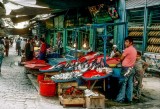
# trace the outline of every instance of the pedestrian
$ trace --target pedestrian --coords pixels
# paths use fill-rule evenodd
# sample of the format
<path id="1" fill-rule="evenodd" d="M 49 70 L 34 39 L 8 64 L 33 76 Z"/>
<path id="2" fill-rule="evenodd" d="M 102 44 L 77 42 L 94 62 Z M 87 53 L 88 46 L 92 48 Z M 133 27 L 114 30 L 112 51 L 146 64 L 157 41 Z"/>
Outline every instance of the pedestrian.
<path id="1" fill-rule="evenodd" d="M 26 43 L 26 39 L 23 39 L 21 42 L 21 54 L 24 54 L 24 51 Z"/>
<path id="2" fill-rule="evenodd" d="M 61 34 L 59 31 L 57 34 L 57 41 L 56 45 L 57 43 L 58 52 L 61 56 L 63 52 L 62 42 L 61 35 Z"/>
<path id="3" fill-rule="evenodd" d="M 4 43 L 1 37 L 0 40 L 0 76 L 1 74 L 1 69 L 2 61 L 4 57 L 4 49 L 5 51 Z"/>
<path id="4" fill-rule="evenodd" d="M 44 38 L 40 38 L 40 43 L 41 43 L 40 47 L 39 58 L 41 60 L 45 60 L 46 52 L 47 48 Z"/>
<path id="5" fill-rule="evenodd" d="M 136 99 L 140 99 L 141 95 L 142 87 L 142 81 L 144 74 L 144 73 L 148 66 L 148 62 L 147 64 L 144 60 L 142 60 L 141 56 L 141 52 L 137 51 L 137 56 L 135 66 L 135 73 L 136 71 L 134 78 L 135 76 L 135 82 L 137 82 L 134 88 L 135 90 L 134 94 L 135 92 L 135 96 L 132 98 Z"/>
<path id="6" fill-rule="evenodd" d="M 135 48 L 133 46 L 133 39 L 129 37 L 126 37 L 125 40 L 125 47 L 126 47 L 120 59 L 122 62 L 122 71 L 121 73 L 124 78 L 121 82 L 120 91 L 119 89 L 119 94 L 117 96 L 116 101 L 119 102 L 125 102 L 125 101 L 130 103 L 131 101 L 132 103 L 133 87 L 133 77 L 135 73 L 135 71 L 133 67 L 134 67 L 136 60 L 137 52 Z"/>
<path id="7" fill-rule="evenodd" d="M 26 43 L 24 51 L 25 51 L 25 55 L 26 61 L 29 61 L 33 59 L 33 55 L 34 49 L 32 43 L 32 39 L 30 37 L 27 41 L 27 43 Z"/>
<path id="8" fill-rule="evenodd" d="M 16 51 L 18 52 L 18 56 L 21 56 L 21 39 L 19 37 L 18 40 L 16 42 Z"/>
<path id="9" fill-rule="evenodd" d="M 10 41 L 9 41 L 8 37 L 6 37 L 5 42 L 5 51 L 6 57 L 8 57 L 9 49 L 9 45 Z"/>

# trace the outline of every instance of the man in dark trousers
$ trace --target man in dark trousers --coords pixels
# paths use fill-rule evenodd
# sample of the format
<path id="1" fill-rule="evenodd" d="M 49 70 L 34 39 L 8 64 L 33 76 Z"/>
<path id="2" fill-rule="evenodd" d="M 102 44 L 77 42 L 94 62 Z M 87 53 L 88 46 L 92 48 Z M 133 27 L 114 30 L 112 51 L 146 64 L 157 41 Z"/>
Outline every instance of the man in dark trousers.
<path id="1" fill-rule="evenodd" d="M 8 57 L 9 47 L 9 42 L 10 42 L 8 38 L 9 37 L 6 37 L 5 42 L 5 47 L 6 57 Z"/>
<path id="2" fill-rule="evenodd" d="M 21 56 L 21 45 L 20 47 L 21 43 L 21 39 L 19 37 L 18 40 L 16 42 L 16 51 L 18 52 L 18 56 Z"/>

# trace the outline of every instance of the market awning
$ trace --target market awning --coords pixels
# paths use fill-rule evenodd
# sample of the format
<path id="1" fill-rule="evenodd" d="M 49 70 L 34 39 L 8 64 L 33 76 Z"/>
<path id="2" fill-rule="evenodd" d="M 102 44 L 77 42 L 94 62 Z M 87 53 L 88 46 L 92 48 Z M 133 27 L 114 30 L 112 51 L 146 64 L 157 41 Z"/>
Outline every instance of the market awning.
<path id="1" fill-rule="evenodd" d="M 30 32 L 29 28 L 18 29 L 14 28 L 9 28 L 7 29 L 9 33 L 9 34 L 16 35 L 25 35 L 30 33 Z"/>
<path id="2" fill-rule="evenodd" d="M 10 14 L 11 15 L 34 15 L 43 14 L 47 14 L 51 13 L 51 9 L 47 8 L 40 8 L 28 7 L 24 7 L 16 10 L 12 10 Z"/>
<path id="3" fill-rule="evenodd" d="M 145 7 L 146 4 L 147 7 L 152 6 L 160 5 L 160 0 L 126 0 L 126 9 L 132 9 Z"/>
<path id="4" fill-rule="evenodd" d="M 47 6 L 47 4 L 50 8 L 57 9 L 68 9 L 73 8 L 84 7 L 96 5 L 110 1 L 111 2 L 110 0 L 37 0 L 36 4 L 38 5 L 42 5 Z M 117 0 L 112 0 L 113 2 Z"/>
<path id="5" fill-rule="evenodd" d="M 0 1 L 0 17 L 5 15 L 6 11 L 4 6 Z"/>
<path id="6" fill-rule="evenodd" d="M 31 16 L 27 16 L 15 17 L 11 17 L 12 22 L 14 23 L 18 23 L 22 22 L 27 21 L 35 17 L 35 15 L 29 15 Z"/>

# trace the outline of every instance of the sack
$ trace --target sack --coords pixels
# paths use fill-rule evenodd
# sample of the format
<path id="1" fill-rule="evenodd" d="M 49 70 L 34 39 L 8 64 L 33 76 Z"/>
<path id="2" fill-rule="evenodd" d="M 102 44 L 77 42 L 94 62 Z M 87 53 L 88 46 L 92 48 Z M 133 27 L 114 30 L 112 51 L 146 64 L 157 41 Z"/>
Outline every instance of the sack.
<path id="1" fill-rule="evenodd" d="M 131 67 L 123 67 L 122 70 L 121 75 L 125 77 L 129 77 L 133 72 L 132 70 L 134 69 Z"/>

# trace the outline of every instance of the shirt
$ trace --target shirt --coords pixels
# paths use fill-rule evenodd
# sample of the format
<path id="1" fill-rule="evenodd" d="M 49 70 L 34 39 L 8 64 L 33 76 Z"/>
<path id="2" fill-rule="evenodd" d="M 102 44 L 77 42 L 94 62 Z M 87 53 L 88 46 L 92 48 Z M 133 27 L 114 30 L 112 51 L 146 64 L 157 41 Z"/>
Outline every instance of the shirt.
<path id="1" fill-rule="evenodd" d="M 115 54 L 115 52 L 113 50 L 110 55 L 111 59 Z"/>
<path id="2" fill-rule="evenodd" d="M 0 44 L 0 56 L 4 54 L 4 52 L 5 48 L 3 44 Z"/>
<path id="3" fill-rule="evenodd" d="M 145 62 L 145 61 L 141 59 L 137 61 L 136 60 L 135 67 L 136 72 L 137 71 L 141 71 L 143 68 L 143 66 Z"/>
<path id="4" fill-rule="evenodd" d="M 44 43 L 42 43 L 40 49 L 41 54 L 42 53 L 46 53 L 46 44 Z"/>
<path id="5" fill-rule="evenodd" d="M 122 55 L 124 56 L 124 60 L 122 62 L 122 66 L 125 67 L 133 67 L 136 61 L 136 57 L 137 53 L 136 49 L 132 46 L 128 46 L 130 47 L 127 47 L 124 51 Z"/>
<path id="6" fill-rule="evenodd" d="M 22 41 L 21 44 L 21 49 L 24 50 L 25 49 L 26 41 Z"/>

